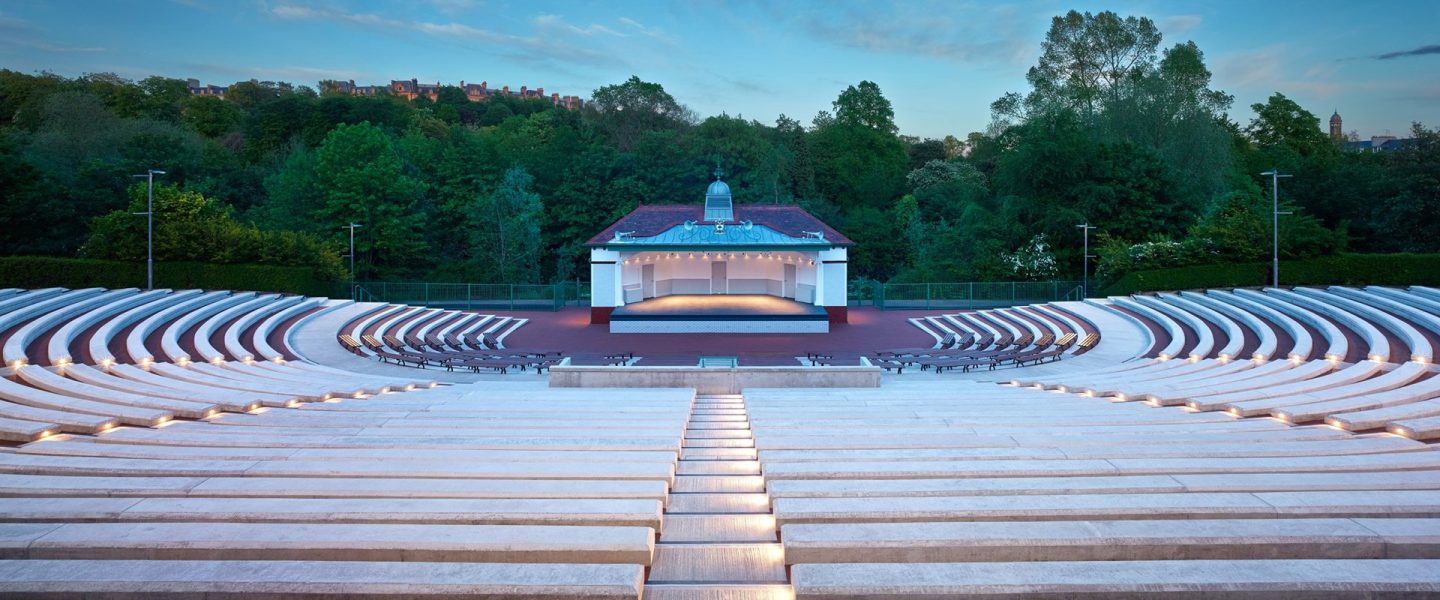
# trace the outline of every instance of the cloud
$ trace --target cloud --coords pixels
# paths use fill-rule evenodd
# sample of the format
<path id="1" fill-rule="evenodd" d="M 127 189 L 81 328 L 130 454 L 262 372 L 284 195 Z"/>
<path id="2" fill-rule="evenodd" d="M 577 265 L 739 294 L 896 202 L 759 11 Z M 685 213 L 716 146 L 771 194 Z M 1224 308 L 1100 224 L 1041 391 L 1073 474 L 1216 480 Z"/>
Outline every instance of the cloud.
<path id="1" fill-rule="evenodd" d="M 652 27 L 648 27 L 636 20 L 625 16 L 616 18 L 616 22 L 624 26 L 628 29 L 650 38 L 656 39 L 671 44 L 676 43 L 676 39 L 659 28 Z"/>
<path id="2" fill-rule="evenodd" d="M 26 32 L 32 30 L 30 23 L 25 20 L 9 16 L 0 11 L 0 32 Z"/>
<path id="3" fill-rule="evenodd" d="M 1203 21 L 1203 17 L 1199 15 L 1175 15 L 1159 19 L 1159 25 L 1162 32 L 1174 35 L 1182 34 L 1194 29 L 1200 25 Z"/>
<path id="4" fill-rule="evenodd" d="M 996 63 L 1021 64 L 1033 57 L 1031 50 L 1038 45 L 1024 22 L 1034 16 L 1013 11 L 1001 6 L 990 8 L 982 15 L 980 9 L 965 10 L 962 14 L 950 3 L 905 3 L 883 5 L 836 5 L 833 10 L 812 12 L 799 15 L 777 12 L 773 16 L 778 19 L 789 17 L 802 32 L 818 40 L 860 50 L 909 54 L 963 63 Z"/>
<path id="5" fill-rule="evenodd" d="M 1273 45 L 1252 50 L 1222 56 L 1215 63 L 1215 79 L 1221 88 L 1238 87 L 1262 83 L 1269 84 L 1278 83 L 1282 77 L 1282 64 L 1287 51 L 1284 45 Z"/>
<path id="6" fill-rule="evenodd" d="M 109 49 L 102 47 L 91 47 L 69 46 L 40 42 L 16 40 L 11 40 L 11 43 L 15 45 L 34 49 L 46 52 L 59 53 L 96 53 L 107 52 Z"/>
<path id="7" fill-rule="evenodd" d="M 275 67 L 253 66 L 241 66 L 213 63 L 184 64 L 186 69 L 219 75 L 224 75 L 243 80 L 253 79 L 275 81 L 292 81 L 313 82 L 321 80 L 359 80 L 376 79 L 375 74 L 367 72 L 353 70 L 290 65 Z"/>
<path id="8" fill-rule="evenodd" d="M 474 4 L 473 0 L 424 0 L 425 2 L 444 14 L 451 15 L 470 9 Z"/>
<path id="9" fill-rule="evenodd" d="M 585 27 L 581 27 L 568 23 L 559 15 L 544 14 L 535 18 L 534 23 L 537 28 L 546 29 L 584 36 L 590 36 L 601 34 L 618 37 L 626 37 L 625 35 L 601 24 L 591 24 Z"/>
<path id="10" fill-rule="evenodd" d="M 407 31 L 428 36 L 440 36 L 483 43 L 486 47 L 500 52 L 507 57 L 531 65 L 552 65 L 563 62 L 597 65 L 613 65 L 621 62 L 615 54 L 572 45 L 553 38 L 534 35 L 522 36 L 472 26 L 456 22 L 437 23 L 394 18 L 372 13 L 358 13 L 332 9 L 282 3 L 269 11 L 272 16 L 287 20 L 326 20 L 367 28 L 384 30 L 388 32 Z"/>
<path id="11" fill-rule="evenodd" d="M 1440 44 L 1435 45 L 1429 45 L 1423 46 L 1409 50 L 1391 52 L 1378 55 L 1375 58 L 1379 60 L 1385 60 L 1408 56 L 1418 56 L 1425 55 L 1440 54 Z"/>

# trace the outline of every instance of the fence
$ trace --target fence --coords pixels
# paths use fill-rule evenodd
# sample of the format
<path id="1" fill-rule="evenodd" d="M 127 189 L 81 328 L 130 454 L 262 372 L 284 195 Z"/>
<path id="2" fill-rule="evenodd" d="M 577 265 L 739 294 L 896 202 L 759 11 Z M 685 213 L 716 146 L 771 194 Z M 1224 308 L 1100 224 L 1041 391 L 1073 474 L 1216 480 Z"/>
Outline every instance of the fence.
<path id="1" fill-rule="evenodd" d="M 873 304 L 879 309 L 976 309 L 1065 300 L 1076 300 L 1083 299 L 1082 283 L 1075 281 L 1017 281 L 1013 282 L 984 282 L 892 284 L 875 283 L 872 295 Z"/>
<path id="2" fill-rule="evenodd" d="M 589 305 L 589 285 L 578 282 L 565 282 L 553 284 L 491 284 L 404 282 L 356 282 L 350 286 L 347 295 L 358 301 L 396 303 L 451 309 L 558 310 L 571 303 Z"/>
<path id="3" fill-rule="evenodd" d="M 485 284 L 406 282 L 359 282 L 352 284 L 341 294 L 357 301 L 399 303 L 451 309 L 558 310 L 566 306 L 590 306 L 591 284 L 580 281 L 568 281 L 551 284 Z M 879 309 L 975 309 L 1064 300 L 1078 300 L 1083 298 L 1080 281 L 1027 281 L 1023 282 L 988 282 L 889 284 L 874 283 L 869 289 L 862 286 L 851 287 L 851 304 L 872 304 Z"/>

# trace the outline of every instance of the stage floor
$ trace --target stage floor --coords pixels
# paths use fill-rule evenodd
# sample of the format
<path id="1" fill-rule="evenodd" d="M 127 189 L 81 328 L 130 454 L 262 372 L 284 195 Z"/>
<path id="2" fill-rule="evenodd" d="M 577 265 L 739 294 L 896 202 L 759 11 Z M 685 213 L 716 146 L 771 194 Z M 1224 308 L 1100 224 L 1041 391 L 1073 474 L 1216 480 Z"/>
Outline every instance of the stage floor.
<path id="1" fill-rule="evenodd" d="M 830 328 L 825 308 L 767 295 L 671 295 L 618 307 L 610 316 L 610 332 L 615 333 L 827 333 Z"/>
<path id="2" fill-rule="evenodd" d="M 757 318 L 790 320 L 794 319 L 827 318 L 823 307 L 798 302 L 790 299 L 764 295 L 672 295 L 647 300 L 619 307 L 612 313 L 611 319 L 693 318 L 698 317 L 729 319 L 737 318 L 752 319 Z"/>

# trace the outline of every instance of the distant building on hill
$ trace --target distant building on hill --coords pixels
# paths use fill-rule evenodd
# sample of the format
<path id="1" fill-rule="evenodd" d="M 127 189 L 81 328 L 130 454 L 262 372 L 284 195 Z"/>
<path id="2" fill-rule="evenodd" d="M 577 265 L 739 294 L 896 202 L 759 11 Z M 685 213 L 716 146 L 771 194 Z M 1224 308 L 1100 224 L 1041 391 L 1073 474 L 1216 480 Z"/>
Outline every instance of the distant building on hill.
<path id="1" fill-rule="evenodd" d="M 1344 144 L 1344 150 L 1354 152 L 1389 152 L 1401 150 L 1413 143 L 1412 139 L 1383 135 L 1385 136 L 1372 136 L 1370 140 L 1356 141 L 1349 141 Z"/>
<path id="2" fill-rule="evenodd" d="M 368 85 L 364 86 L 359 86 L 355 84 L 354 80 L 345 81 L 327 80 L 320 81 L 321 92 L 336 92 L 356 96 L 375 96 L 385 88 L 381 86 Z"/>
<path id="3" fill-rule="evenodd" d="M 1337 110 L 1333 112 L 1329 122 L 1330 137 L 1334 140 L 1343 142 L 1343 149 L 1350 152 L 1373 152 L 1371 153 L 1398 151 L 1411 144 L 1414 140 L 1397 138 L 1390 135 L 1373 136 L 1368 140 L 1362 140 L 1354 139 L 1347 142 L 1343 129 L 1343 121 Z"/>
<path id="4" fill-rule="evenodd" d="M 192 95 L 199 96 L 210 96 L 224 98 L 228 88 L 223 86 L 208 85 L 202 86 L 198 79 L 187 79 L 187 85 Z"/>
<path id="5" fill-rule="evenodd" d="M 357 85 L 354 80 L 323 80 L 319 82 L 320 92 L 325 93 L 337 93 L 355 96 L 373 96 L 385 93 L 413 100 L 423 96 L 432 101 L 437 100 L 442 83 L 422 83 L 414 78 L 408 80 L 392 80 L 388 86 L 368 85 Z M 509 86 L 503 86 L 497 90 L 489 87 L 486 81 L 476 84 L 461 80 L 459 87 L 470 101 L 481 102 L 496 96 L 518 97 L 522 99 L 535 99 L 548 101 L 554 106 L 570 110 L 577 110 L 583 107 L 583 100 L 577 96 L 563 96 L 557 93 L 545 94 L 544 88 L 530 89 L 526 86 L 521 86 L 518 92 L 513 92 Z M 197 96 L 211 96 L 223 98 L 229 88 L 223 86 L 201 85 L 198 79 L 187 79 L 187 85 L 191 94 Z"/>

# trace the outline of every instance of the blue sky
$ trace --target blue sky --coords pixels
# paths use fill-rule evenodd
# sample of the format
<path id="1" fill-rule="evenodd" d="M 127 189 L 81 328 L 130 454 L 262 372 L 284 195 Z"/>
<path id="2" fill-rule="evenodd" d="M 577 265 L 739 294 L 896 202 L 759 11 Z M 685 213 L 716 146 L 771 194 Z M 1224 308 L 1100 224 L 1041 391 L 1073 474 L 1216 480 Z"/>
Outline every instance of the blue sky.
<path id="1" fill-rule="evenodd" d="M 598 86 L 621 82 L 632 74 L 659 84 L 703 117 L 724 112 L 771 123 L 782 113 L 807 123 L 848 85 L 867 79 L 877 82 L 893 104 L 901 133 L 931 138 L 982 130 L 989 121 L 988 104 L 1006 91 L 1025 91 L 1024 71 L 1035 63 L 1051 17 L 1072 9 L 1151 17 L 1166 35 L 1162 47 L 1193 39 L 1205 53 L 1216 86 L 1236 96 L 1231 115 L 1243 124 L 1253 116 L 1247 107 L 1280 90 L 1325 119 L 1336 108 L 1360 136 L 1406 132 L 1412 120 L 1440 126 L 1440 1 L 1058 2 L 1043 0 L 1008 3 L 963 0 L 871 2 L 697 0 L 693 2 L 578 2 L 463 0 L 362 1 L 358 0 L 155 0 L 133 1 L 0 0 L 0 67 L 27 72 L 46 70 L 68 76 L 108 70 L 133 79 L 155 74 L 219 84 L 254 78 L 313 85 L 324 77 L 376 84 L 409 77 L 448 83 L 487 80 L 493 87 L 522 85 L 586 97 Z"/>

